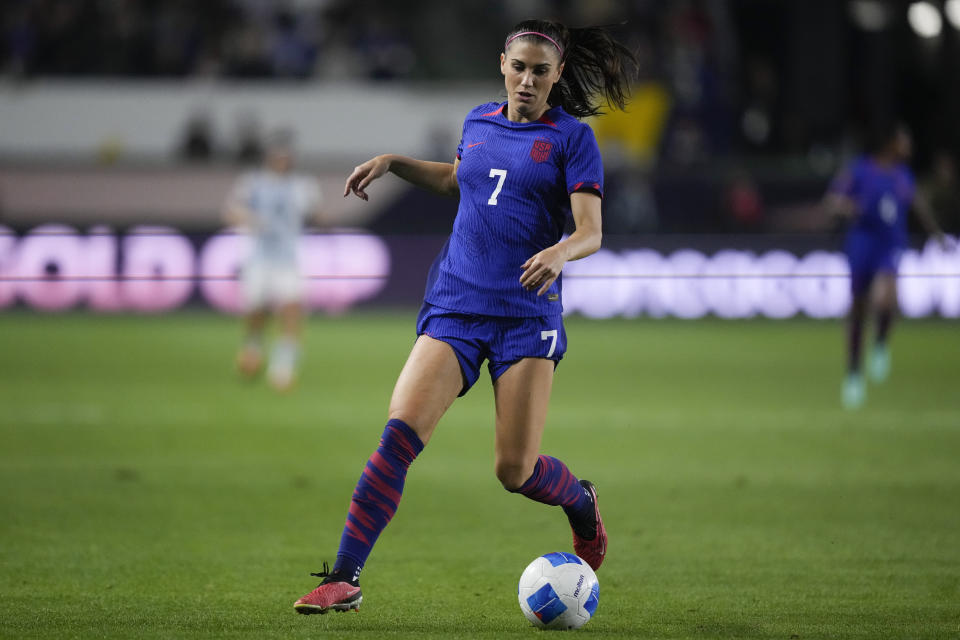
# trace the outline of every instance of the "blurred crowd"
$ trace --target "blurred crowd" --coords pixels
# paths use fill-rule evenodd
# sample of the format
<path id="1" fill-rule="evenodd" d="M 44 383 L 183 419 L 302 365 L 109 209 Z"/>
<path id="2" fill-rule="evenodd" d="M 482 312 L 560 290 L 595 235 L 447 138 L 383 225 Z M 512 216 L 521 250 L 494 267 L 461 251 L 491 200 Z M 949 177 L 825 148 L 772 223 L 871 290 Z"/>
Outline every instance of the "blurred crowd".
<path id="1" fill-rule="evenodd" d="M 666 163 L 688 167 L 739 145 L 766 151 L 777 135 L 772 109 L 778 98 L 774 63 L 767 55 L 750 56 L 745 83 L 739 77 L 742 59 L 731 3 L 726 0 L 458 0 L 407 0 L 401 3 L 380 0 L 108 0 L 5 0 L 0 7 L 0 70 L 9 77 L 108 77 L 165 78 L 201 77 L 253 79 L 441 80 L 458 81 L 490 78 L 492 50 L 508 25 L 532 16 L 546 16 L 571 25 L 607 25 L 638 54 L 640 64 L 638 84 L 655 83 L 664 88 L 669 101 L 669 120 L 654 123 L 664 134 L 646 141 Z M 632 155 L 643 156 L 648 149 L 630 149 Z"/>
<path id="2" fill-rule="evenodd" d="M 311 75 L 320 40 L 320 24 L 309 19 L 310 13 L 290 9 L 274 10 L 269 2 L 246 2 L 242 0 L 206 0 L 199 2 L 184 0 L 11 0 L 3 3 L 1 19 L 4 42 L 3 67 L 8 74 L 27 77 L 60 76 L 179 77 L 197 75 L 220 75 L 242 77 L 302 76 Z"/>
<path id="3" fill-rule="evenodd" d="M 701 228 L 706 221 L 658 214 L 658 208 L 686 212 L 723 210 L 725 223 L 733 230 L 763 230 L 772 202 L 814 198 L 845 156 L 858 147 L 856 135 L 873 116 L 901 115 L 915 128 L 920 165 L 931 181 L 944 182 L 957 150 L 955 107 L 960 109 L 960 42 L 948 31 L 937 45 L 918 43 L 901 27 L 874 34 L 855 29 L 847 8 L 860 5 L 829 0 L 529 0 L 202 0 L 5 0 L 0 6 L 0 75 L 22 79 L 54 77 L 277 79 L 291 81 L 490 81 L 496 47 L 509 25 L 532 16 L 550 17 L 570 25 L 606 25 L 638 55 L 640 66 L 635 99 L 626 117 L 607 116 L 594 123 L 617 196 L 608 203 L 610 225 L 624 231 Z M 192 114 L 179 147 L 184 157 L 201 160 L 215 157 L 205 113 Z M 256 161 L 260 153 L 255 112 L 238 127 L 237 159 Z M 771 173 L 792 173 L 791 182 L 762 177 Z"/>
<path id="4" fill-rule="evenodd" d="M 697 68 L 703 42 L 709 39 L 725 2 L 699 1 L 634 0 L 630 2 L 551 0 L 411 0 L 401 3 L 371 0 L 203 0 L 6 0 L 0 7 L 0 67 L 6 75 L 29 77 L 58 76 L 301 78 L 340 76 L 379 79 L 406 77 L 477 78 L 489 72 L 489 47 L 509 24 L 533 16 L 547 16 L 572 25 L 595 24 L 622 25 L 621 33 L 642 53 L 645 76 L 656 76 L 671 68 L 684 100 L 700 92 Z M 455 49 L 459 56 L 437 54 Z"/>

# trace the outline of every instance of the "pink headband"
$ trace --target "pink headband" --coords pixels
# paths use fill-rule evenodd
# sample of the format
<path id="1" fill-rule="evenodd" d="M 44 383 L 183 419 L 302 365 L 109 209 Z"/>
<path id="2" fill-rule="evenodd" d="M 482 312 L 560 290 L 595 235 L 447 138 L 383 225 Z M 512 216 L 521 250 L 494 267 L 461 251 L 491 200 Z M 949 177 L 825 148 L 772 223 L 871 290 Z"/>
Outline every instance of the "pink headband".
<path id="1" fill-rule="evenodd" d="M 535 35 L 547 40 L 556 47 L 562 56 L 563 52 L 563 48 L 552 38 L 540 32 L 532 31 L 525 31 L 516 34 L 507 39 L 504 45 L 504 49 L 515 39 L 522 36 L 531 35 Z"/>

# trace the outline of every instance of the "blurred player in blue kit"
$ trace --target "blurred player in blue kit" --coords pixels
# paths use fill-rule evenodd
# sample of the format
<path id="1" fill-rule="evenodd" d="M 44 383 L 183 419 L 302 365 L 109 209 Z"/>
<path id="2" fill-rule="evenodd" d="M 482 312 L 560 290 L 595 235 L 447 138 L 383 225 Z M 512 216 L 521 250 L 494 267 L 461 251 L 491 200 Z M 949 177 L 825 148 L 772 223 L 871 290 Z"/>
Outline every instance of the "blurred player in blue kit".
<path id="1" fill-rule="evenodd" d="M 408 467 L 430 439 L 440 418 L 458 396 L 466 393 L 478 378 L 485 359 L 493 382 L 496 408 L 495 435 L 495 473 L 505 489 L 543 503 L 562 507 L 573 530 L 574 551 L 595 569 L 604 561 L 607 539 L 592 483 L 576 478 L 562 461 L 539 453 L 555 368 L 567 349 L 562 319 L 561 272 L 565 263 L 595 253 L 601 244 L 602 160 L 591 128 L 576 118 L 598 113 L 595 97 L 623 109 L 635 57 L 601 28 L 570 29 L 555 23 L 531 19 L 519 24 L 507 35 L 499 62 L 507 94 L 507 102 L 482 104 L 467 114 L 454 163 L 429 162 L 396 155 L 380 155 L 357 167 L 347 179 L 344 192 L 367 200 L 369 184 L 389 171 L 413 184 L 460 200 L 451 236 L 430 270 L 424 302 L 417 321 L 417 339 L 393 391 L 386 428 L 353 493 L 333 571 L 324 566 L 322 584 L 294 604 L 300 614 L 357 608 L 362 598 L 358 579 L 370 550 L 398 507 Z M 561 241 L 565 223 L 571 213 L 576 230 Z"/>
<path id="2" fill-rule="evenodd" d="M 251 241 L 251 250 L 242 269 L 241 282 L 246 311 L 244 319 L 245 335 L 237 359 L 237 366 L 242 376 L 251 378 L 260 372 L 264 359 L 264 335 L 267 323 L 272 313 L 277 314 L 280 335 L 271 350 L 267 371 L 268 380 L 277 390 L 286 391 L 294 384 L 301 337 L 303 310 L 302 304 L 303 286 L 298 257 L 298 244 L 305 222 L 320 219 L 320 191 L 315 179 L 294 172 L 293 139 L 288 131 L 276 131 L 268 140 L 263 169 L 240 176 L 224 204 L 224 219 L 249 234 Z"/>
<path id="3" fill-rule="evenodd" d="M 831 185 L 826 198 L 826 205 L 832 213 L 845 219 L 849 223 L 844 248 L 850 265 L 852 301 L 848 323 L 847 346 L 847 373 L 842 386 L 841 398 L 844 406 L 853 409 L 862 406 L 866 398 L 866 384 L 861 371 L 861 348 L 863 329 L 871 304 L 876 316 L 875 336 L 868 361 L 868 375 L 873 382 L 879 383 L 887 380 L 891 365 L 889 335 L 897 305 L 896 277 L 899 259 L 907 244 L 907 214 L 912 208 L 926 230 L 944 244 L 944 238 L 926 201 L 917 193 L 914 178 L 907 164 L 912 154 L 912 138 L 908 129 L 901 124 L 880 132 L 873 154 L 859 156 L 840 172 Z"/>

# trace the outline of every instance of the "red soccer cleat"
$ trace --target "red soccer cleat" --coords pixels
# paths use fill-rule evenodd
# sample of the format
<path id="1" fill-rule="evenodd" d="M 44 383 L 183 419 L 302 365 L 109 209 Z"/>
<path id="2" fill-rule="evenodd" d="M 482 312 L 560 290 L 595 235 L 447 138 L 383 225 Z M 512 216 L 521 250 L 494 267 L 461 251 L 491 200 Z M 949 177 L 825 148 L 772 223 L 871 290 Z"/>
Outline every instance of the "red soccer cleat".
<path id="1" fill-rule="evenodd" d="M 314 573 L 310 575 L 325 579 L 312 591 L 295 602 L 294 609 L 300 614 L 325 614 L 330 610 L 341 611 L 358 610 L 362 600 L 362 593 L 358 582 L 349 582 L 329 573 L 328 566 L 324 563 L 323 571 L 319 573 Z"/>
<path id="2" fill-rule="evenodd" d="M 580 484 L 590 493 L 593 501 L 595 522 L 595 535 L 589 540 L 578 535 L 576 529 L 573 530 L 573 544 L 576 555 L 583 559 L 595 571 L 600 567 L 604 560 L 607 546 L 607 537 L 598 506 L 598 500 L 595 486 L 589 480 L 580 480 Z"/>

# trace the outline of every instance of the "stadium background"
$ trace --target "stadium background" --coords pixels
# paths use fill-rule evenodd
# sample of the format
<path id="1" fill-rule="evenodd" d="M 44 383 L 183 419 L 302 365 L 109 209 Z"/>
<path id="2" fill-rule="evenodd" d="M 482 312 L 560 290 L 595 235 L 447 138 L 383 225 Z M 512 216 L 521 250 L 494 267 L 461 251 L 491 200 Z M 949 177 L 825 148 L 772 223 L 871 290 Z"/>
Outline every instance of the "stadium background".
<path id="1" fill-rule="evenodd" d="M 380 425 L 393 377 L 404 359 L 427 267 L 450 227 L 457 206 L 387 178 L 375 184 L 369 203 L 339 198 L 344 178 L 356 163 L 388 150 L 434 160 L 452 159 L 466 110 L 503 94 L 495 60 L 506 28 L 526 16 L 552 16 L 571 25 L 607 24 L 641 56 L 631 110 L 592 120 L 606 160 L 605 250 L 565 270 L 572 351 L 560 373 L 545 446 L 581 459 L 608 501 L 621 555 L 601 573 L 601 612 L 588 629 L 621 637 L 955 637 L 960 631 L 960 471 L 960 340 L 960 252 L 946 252 L 914 231 L 899 286 L 905 321 L 895 330 L 895 377 L 857 415 L 840 411 L 841 319 L 849 302 L 840 231 L 818 205 L 830 179 L 882 122 L 899 117 L 915 132 L 914 169 L 946 232 L 960 235 L 960 1 L 802 0 L 403 2 L 312 0 L 123 1 L 13 0 L 0 7 L 0 469 L 6 489 L 0 503 L 2 637 L 243 635 L 289 637 L 317 630 L 286 614 L 307 572 L 335 547 L 345 500 Z M 336 634 L 497 637 L 525 631 L 512 601 L 512 583 L 530 557 L 568 545 L 552 518 L 508 501 L 489 472 L 490 393 L 480 385 L 447 418 L 448 434 L 411 476 L 411 494 L 374 556 L 364 621 L 322 620 Z M 219 208 L 234 177 L 259 160 L 266 134 L 278 126 L 295 131 L 301 167 L 321 180 L 327 222 L 303 242 L 311 320 L 300 386 L 287 397 L 238 383 L 230 370 L 238 333 L 236 272 L 244 240 L 222 229 Z M 390 596 L 413 591 L 440 604 L 434 617 Z M 432 558 L 408 538 L 444 532 Z M 506 517 L 529 535 L 487 529 Z M 583 443 L 583 423 L 594 424 L 591 442 Z"/>

